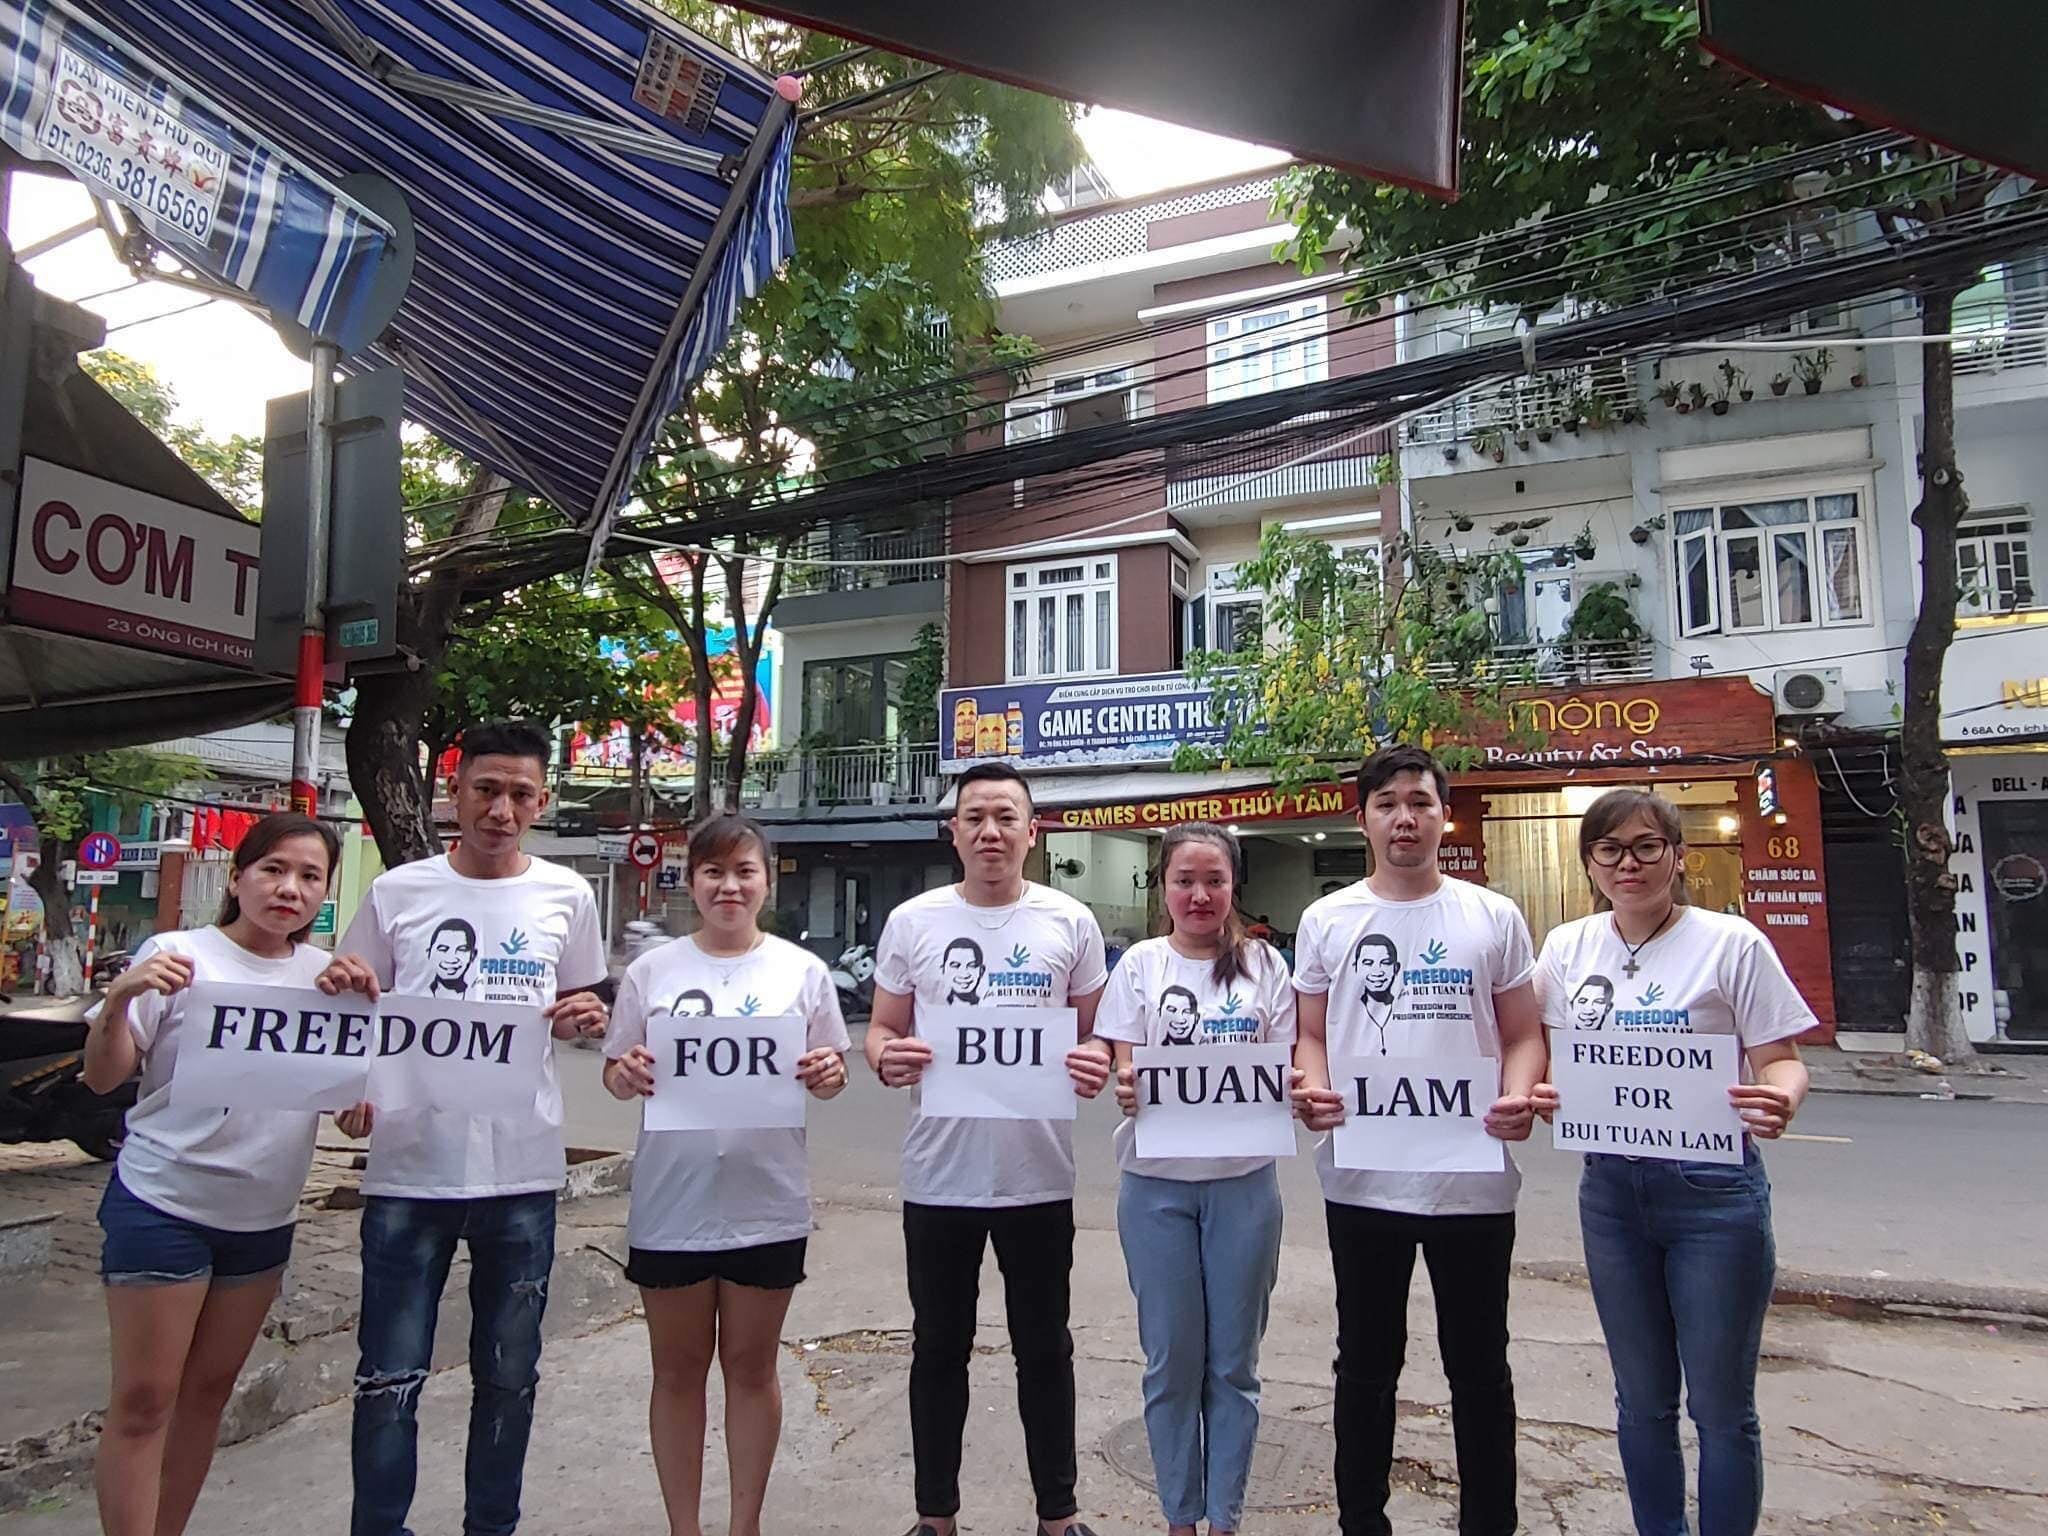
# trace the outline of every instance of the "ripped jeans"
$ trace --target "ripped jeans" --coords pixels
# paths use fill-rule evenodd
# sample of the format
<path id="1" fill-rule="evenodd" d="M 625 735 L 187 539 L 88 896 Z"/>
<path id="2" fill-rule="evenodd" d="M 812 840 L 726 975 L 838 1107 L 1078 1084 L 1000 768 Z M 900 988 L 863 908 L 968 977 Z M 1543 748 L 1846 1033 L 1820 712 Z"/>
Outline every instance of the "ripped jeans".
<path id="1" fill-rule="evenodd" d="M 431 1367 L 438 1307 L 458 1241 L 469 1245 L 472 1322 L 469 1347 L 473 1392 L 465 1469 L 464 1536 L 512 1536 L 518 1527 L 523 1470 L 532 1421 L 547 1285 L 554 1255 L 556 1194 L 545 1192 L 475 1199 L 366 1198 L 361 1228 L 363 1282 L 352 1436 L 353 1494 L 351 1536 L 410 1536 L 405 1523 L 417 1482 L 417 1401 Z"/>

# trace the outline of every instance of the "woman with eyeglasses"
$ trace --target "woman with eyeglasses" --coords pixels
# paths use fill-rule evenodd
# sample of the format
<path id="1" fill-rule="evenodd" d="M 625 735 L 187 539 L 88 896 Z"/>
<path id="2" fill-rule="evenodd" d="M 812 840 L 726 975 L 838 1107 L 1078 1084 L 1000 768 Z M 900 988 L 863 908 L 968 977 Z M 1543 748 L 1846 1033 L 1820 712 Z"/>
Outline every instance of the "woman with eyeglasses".
<path id="1" fill-rule="evenodd" d="M 1809 1079 L 1793 1039 L 1818 1023 L 1763 933 L 1746 919 L 1686 905 L 1682 825 L 1675 806 L 1651 793 L 1622 789 L 1601 795 L 1581 819 L 1580 853 L 1595 894 L 1595 913 L 1549 932 L 1534 977 L 1547 1027 L 1584 1029 L 1591 1000 L 1604 991 L 1601 1028 L 1735 1035 L 1747 1064 L 1743 1082 L 1728 1091 L 1746 1131 L 1741 1165 L 1587 1154 L 1579 1191 L 1586 1263 L 1615 1378 L 1619 1447 L 1638 1536 L 1687 1536 L 1685 1478 L 1677 1421 L 1681 1380 L 1700 1443 L 1698 1536 L 1751 1536 L 1762 1508 L 1763 1462 L 1754 1390 L 1763 1322 L 1774 1289 L 1775 1261 L 1769 1183 L 1754 1141 L 1782 1136 L 1806 1095 Z M 1546 1114 L 1559 1108 L 1555 1087 L 1543 1083 L 1532 1095 Z"/>

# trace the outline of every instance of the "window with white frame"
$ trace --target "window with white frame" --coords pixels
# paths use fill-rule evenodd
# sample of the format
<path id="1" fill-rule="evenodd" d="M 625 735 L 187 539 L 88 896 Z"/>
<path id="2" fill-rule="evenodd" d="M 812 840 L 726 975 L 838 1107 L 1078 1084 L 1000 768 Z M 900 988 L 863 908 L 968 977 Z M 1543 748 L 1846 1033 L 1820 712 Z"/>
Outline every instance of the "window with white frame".
<path id="1" fill-rule="evenodd" d="M 1679 635 L 1755 633 L 1868 623 L 1867 564 L 1867 494 L 1858 490 L 1832 490 L 1810 494 L 1777 494 L 1721 504 L 1676 508 L 1672 513 L 1677 618 Z"/>
<path id="2" fill-rule="evenodd" d="M 1207 399 L 1213 404 L 1328 379 L 1328 348 L 1324 298 L 1316 297 L 1210 321 L 1208 337 Z"/>
<path id="3" fill-rule="evenodd" d="M 1207 574 L 1207 626 L 1210 648 L 1221 654 L 1232 654 L 1242 649 L 1262 632 L 1263 592 L 1242 586 L 1240 564 L 1210 565 Z"/>
<path id="4" fill-rule="evenodd" d="M 2010 612 L 2035 607 L 2036 592 L 2031 573 L 2031 514 L 2024 508 L 2009 508 L 1971 516 L 1959 526 L 1957 548 L 1959 613 L 1975 616 Z"/>
<path id="5" fill-rule="evenodd" d="M 1069 432 L 1137 420 L 1152 415 L 1154 389 L 1140 378 L 1139 364 L 1123 364 L 1090 371 L 1051 375 L 1030 390 L 1007 401 L 1005 407 L 1005 443 L 1010 445 L 1040 440 Z M 1019 479 L 1014 483 L 1013 504 L 1023 504 L 1025 480 Z"/>
<path id="6" fill-rule="evenodd" d="M 1321 621 L 1329 597 L 1339 595 L 1356 595 L 1356 601 L 1340 606 L 1339 613 L 1347 611 L 1360 616 L 1375 615 L 1376 595 L 1382 580 L 1380 540 L 1376 537 L 1330 540 L 1330 546 L 1335 559 L 1338 594 L 1310 590 L 1302 592 L 1301 615 L 1308 620 Z"/>
<path id="7" fill-rule="evenodd" d="M 1117 556 L 1097 554 L 1007 568 L 1007 680 L 1012 682 L 1111 674 L 1117 669 Z"/>

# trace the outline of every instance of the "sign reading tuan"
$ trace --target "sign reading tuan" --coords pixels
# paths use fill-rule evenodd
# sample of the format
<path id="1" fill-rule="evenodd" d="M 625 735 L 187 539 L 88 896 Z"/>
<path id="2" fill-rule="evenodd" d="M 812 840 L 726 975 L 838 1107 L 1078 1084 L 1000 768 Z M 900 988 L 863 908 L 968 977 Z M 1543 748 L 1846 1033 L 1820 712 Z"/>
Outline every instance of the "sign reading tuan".
<path id="1" fill-rule="evenodd" d="M 805 1122 L 804 1088 L 794 1074 L 806 1043 L 806 1023 L 798 1016 L 705 1017 L 664 1013 L 649 1018 L 647 1047 L 655 1059 L 655 1092 L 643 1108 L 643 1127 L 650 1131 L 782 1128 L 801 1128 Z"/>
<path id="2" fill-rule="evenodd" d="M 1076 1096 L 1064 1060 L 1078 1038 L 1077 1014 L 1070 1008 L 1013 1008 L 955 1005 L 917 1009 L 917 1034 L 929 1043 L 934 1056 L 922 1077 L 921 1114 L 937 1118 L 1072 1120 L 1076 1115 Z"/>
<path id="3" fill-rule="evenodd" d="M 175 1104 L 219 1109 L 332 1110 L 367 1101 L 383 1109 L 450 1109 L 488 1118 L 529 1113 L 541 1084 L 550 1031 L 538 1008 L 385 995 L 375 1005 L 352 993 L 333 998 L 314 990 L 197 982 L 187 996 L 188 1030 L 180 1040 L 172 1087 Z"/>
<path id="4" fill-rule="evenodd" d="M 1676 1160 L 1739 1164 L 1744 1156 L 1742 1125 L 1726 1091 L 1739 1081 L 1739 1043 L 1733 1035 L 1561 1030 L 1553 1032 L 1551 1074 L 1561 1100 L 1554 1124 L 1554 1144 L 1558 1149 Z"/>
<path id="5" fill-rule="evenodd" d="M 1138 1111 L 1135 1128 L 1138 1158 L 1289 1156 L 1295 1154 L 1291 1098 L 1291 1046 L 1284 1044 L 1176 1046 L 1139 1046 L 1132 1053 Z"/>
<path id="6" fill-rule="evenodd" d="M 1333 1133 L 1333 1155 L 1338 1168 L 1409 1172 L 1502 1172 L 1506 1166 L 1503 1144 L 1485 1131 L 1485 1117 L 1499 1093 L 1499 1062 L 1491 1058 L 1351 1056 L 1331 1060 L 1332 1084 L 1345 1096 L 1347 1117 Z"/>

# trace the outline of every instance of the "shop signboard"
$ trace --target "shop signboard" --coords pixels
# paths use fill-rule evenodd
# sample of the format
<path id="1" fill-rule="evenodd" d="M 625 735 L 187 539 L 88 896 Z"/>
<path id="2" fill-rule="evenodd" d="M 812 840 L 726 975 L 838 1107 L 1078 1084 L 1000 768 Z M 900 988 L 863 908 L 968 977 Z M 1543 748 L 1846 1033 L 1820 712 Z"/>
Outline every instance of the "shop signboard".
<path id="1" fill-rule="evenodd" d="M 2048 612 L 1990 620 L 1964 620 L 1945 660 L 1941 697 L 1943 740 L 1951 743 L 1981 745 L 2019 738 L 2048 736 Z"/>
<path id="2" fill-rule="evenodd" d="M 1745 677 L 1646 682 L 1615 687 L 1523 693 L 1509 700 L 1505 720 L 1487 722 L 1457 738 L 1456 744 L 1478 749 L 1472 769 L 1526 770 L 1531 768 L 1644 767 L 1704 754 L 1720 756 L 1770 752 L 1775 746 L 1775 713 L 1770 696 Z"/>
<path id="3" fill-rule="evenodd" d="M 1213 718 L 1210 689 L 1192 682 L 1183 672 L 945 690 L 940 699 L 941 769 L 957 773 L 979 761 L 1002 760 L 1024 768 L 1066 768 L 1169 763 L 1182 745 L 1215 750 L 1223 745 L 1228 731 Z"/>
<path id="4" fill-rule="evenodd" d="M 1355 787 L 1349 782 L 1339 785 L 1319 785 L 1286 794 L 1266 785 L 1148 801 L 1131 801 L 1048 810 L 1039 816 L 1040 829 L 1047 831 L 1121 830 L 1163 829 L 1188 822 L 1205 821 L 1224 826 L 1263 822 L 1352 815 L 1356 809 Z"/>

